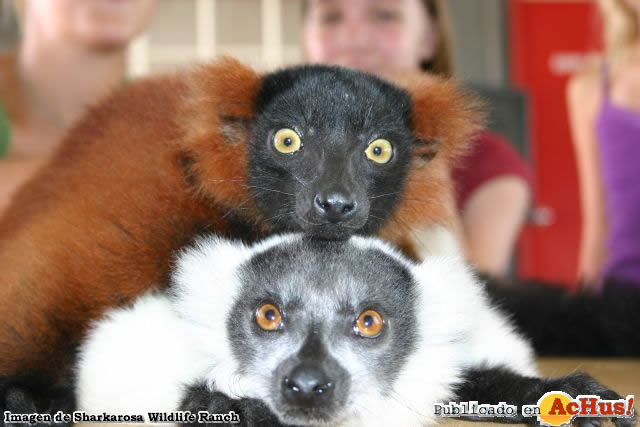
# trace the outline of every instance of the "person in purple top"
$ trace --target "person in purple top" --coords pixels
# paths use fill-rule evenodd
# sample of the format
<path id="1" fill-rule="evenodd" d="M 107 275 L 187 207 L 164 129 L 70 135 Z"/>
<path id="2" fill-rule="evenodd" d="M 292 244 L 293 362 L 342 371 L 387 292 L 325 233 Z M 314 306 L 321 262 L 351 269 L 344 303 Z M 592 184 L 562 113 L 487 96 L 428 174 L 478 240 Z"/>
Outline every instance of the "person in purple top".
<path id="1" fill-rule="evenodd" d="M 583 285 L 579 292 L 567 292 L 565 284 L 523 279 L 502 288 L 490 280 L 487 289 L 491 297 L 531 341 L 537 354 L 546 356 L 615 357 L 640 357 L 640 233 L 640 0 L 599 0 L 606 38 L 606 53 L 590 68 L 572 77 L 567 88 L 567 100 L 579 174 L 582 205 L 583 229 L 578 274 Z"/>
<path id="2" fill-rule="evenodd" d="M 570 119 L 578 166 L 582 204 L 583 229 L 578 273 L 586 289 L 600 291 L 603 285 L 630 285 L 640 290 L 640 0 L 598 0 L 603 18 L 606 50 L 598 66 L 574 76 L 570 81 L 567 94 Z"/>

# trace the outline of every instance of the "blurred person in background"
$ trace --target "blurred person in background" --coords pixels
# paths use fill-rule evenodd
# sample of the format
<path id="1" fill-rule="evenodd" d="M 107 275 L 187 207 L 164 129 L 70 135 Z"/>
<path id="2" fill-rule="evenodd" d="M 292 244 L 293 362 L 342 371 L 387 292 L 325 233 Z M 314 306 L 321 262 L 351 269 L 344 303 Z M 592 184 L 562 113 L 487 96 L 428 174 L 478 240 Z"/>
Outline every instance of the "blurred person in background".
<path id="1" fill-rule="evenodd" d="M 640 0 L 599 0 L 605 39 L 605 52 L 594 66 L 571 78 L 567 92 L 569 114 L 579 173 L 583 222 L 578 274 L 586 289 L 597 290 L 605 284 L 634 284 L 640 288 L 640 167 L 640 58 Z"/>
<path id="2" fill-rule="evenodd" d="M 21 40 L 16 49 L 0 57 L 0 215 L 17 189 L 27 180 L 52 152 L 68 128 L 87 108 L 124 81 L 126 68 L 126 50 L 128 45 L 149 23 L 153 12 L 155 0 L 134 0 L 120 1 L 98 0 L 14 0 L 21 25 Z"/>
<path id="3" fill-rule="evenodd" d="M 420 70 L 450 77 L 454 74 L 451 33 L 444 0 L 307 0 L 305 5 L 304 46 L 307 60 L 312 63 L 338 64 L 384 76 Z M 479 271 L 501 277 L 507 273 L 515 242 L 528 210 L 530 197 L 528 169 L 510 144 L 498 135 L 485 131 L 477 135 L 472 152 L 453 173 L 457 195 L 462 243 L 469 260 Z"/>
<path id="4" fill-rule="evenodd" d="M 599 0 L 606 38 L 606 50 L 595 66 L 575 76 L 569 81 L 567 92 L 569 114 L 579 172 L 583 219 L 583 231 L 578 273 L 583 287 L 576 293 L 566 292 L 565 286 L 533 280 L 521 283 L 518 287 L 504 288 L 488 283 L 487 289 L 491 297 L 531 341 L 537 354 L 549 356 L 640 357 L 640 342 L 637 338 L 640 325 L 640 159 L 640 43 L 639 28 L 640 0 Z"/>

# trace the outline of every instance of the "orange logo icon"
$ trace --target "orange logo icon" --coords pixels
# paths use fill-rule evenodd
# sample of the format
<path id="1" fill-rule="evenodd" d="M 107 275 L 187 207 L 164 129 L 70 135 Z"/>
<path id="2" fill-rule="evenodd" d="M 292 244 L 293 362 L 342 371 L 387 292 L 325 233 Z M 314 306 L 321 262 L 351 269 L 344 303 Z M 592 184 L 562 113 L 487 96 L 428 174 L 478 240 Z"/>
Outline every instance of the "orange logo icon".
<path id="1" fill-rule="evenodd" d="M 539 419 L 543 425 L 557 426 L 568 425 L 575 416 L 577 411 L 572 414 L 564 408 L 568 409 L 568 405 L 572 403 L 572 397 L 566 393 L 562 392 L 550 392 L 552 393 L 547 393 L 539 400 L 538 405 L 540 410 Z"/>

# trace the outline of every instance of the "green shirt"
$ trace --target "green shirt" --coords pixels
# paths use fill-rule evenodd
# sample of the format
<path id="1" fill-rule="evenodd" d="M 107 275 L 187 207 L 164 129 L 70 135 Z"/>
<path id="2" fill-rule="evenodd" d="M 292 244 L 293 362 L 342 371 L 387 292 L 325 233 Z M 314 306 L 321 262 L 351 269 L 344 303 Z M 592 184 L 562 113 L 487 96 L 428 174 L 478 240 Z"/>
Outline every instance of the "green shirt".
<path id="1" fill-rule="evenodd" d="M 11 131 L 8 116 L 0 103 L 0 159 L 6 156 L 9 150 L 10 139 L 11 135 Z"/>

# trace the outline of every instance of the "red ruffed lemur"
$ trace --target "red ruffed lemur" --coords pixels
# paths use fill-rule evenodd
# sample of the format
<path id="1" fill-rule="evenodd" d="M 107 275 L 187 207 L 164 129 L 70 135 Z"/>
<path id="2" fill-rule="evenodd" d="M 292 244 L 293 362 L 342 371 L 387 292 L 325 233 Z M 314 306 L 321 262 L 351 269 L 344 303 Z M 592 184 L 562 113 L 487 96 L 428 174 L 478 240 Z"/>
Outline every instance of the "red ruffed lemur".
<path id="1" fill-rule="evenodd" d="M 101 314 L 167 282 L 173 252 L 204 231 L 251 241 L 275 232 L 301 230 L 324 239 L 345 239 L 354 234 L 377 234 L 410 251 L 412 238 L 409 228 L 451 226 L 455 217 L 449 173 L 450 163 L 465 150 L 470 135 L 478 129 L 480 120 L 474 103 L 451 83 L 424 75 L 407 77 L 396 85 L 364 73 L 328 66 L 300 66 L 262 75 L 233 60 L 225 59 L 170 75 L 149 78 L 123 88 L 95 107 L 72 129 L 51 161 L 19 192 L 0 223 L 0 407 L 17 394 L 28 393 L 29 384 L 61 384 L 69 371 L 74 350 L 90 322 Z"/>

